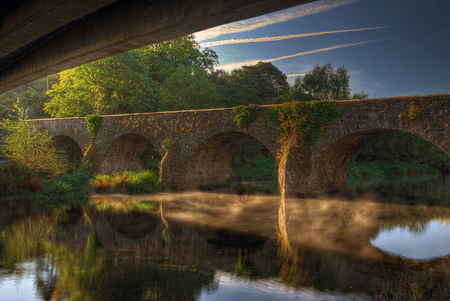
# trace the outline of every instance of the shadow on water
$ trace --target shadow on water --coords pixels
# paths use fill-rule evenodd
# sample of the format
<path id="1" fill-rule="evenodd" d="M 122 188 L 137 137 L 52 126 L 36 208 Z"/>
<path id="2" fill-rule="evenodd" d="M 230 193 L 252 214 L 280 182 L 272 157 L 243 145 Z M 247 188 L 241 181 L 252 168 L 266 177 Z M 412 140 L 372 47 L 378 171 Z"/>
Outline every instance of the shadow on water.
<path id="1" fill-rule="evenodd" d="M 23 213 L 19 207 L 2 207 L 2 217 L 13 216 L 7 223 L 1 224 L 0 251 L 0 295 L 18 299 L 36 296 L 45 300 L 276 300 L 369 299 L 383 283 L 389 282 L 393 292 L 402 291 L 402 275 L 390 242 L 384 250 L 373 243 L 385 234 L 402 229 L 430 239 L 427 244 L 433 243 L 435 223 L 444 225 L 440 232 L 450 240 L 450 208 L 446 207 L 446 178 L 441 186 L 420 181 L 404 183 L 405 187 L 418 187 L 416 191 L 420 195 L 425 187 L 441 189 L 428 199 L 419 196 L 401 201 L 401 194 L 409 188 L 399 188 L 386 197 L 390 183 L 380 183 L 378 187 L 386 194 L 379 194 L 373 189 L 368 193 L 361 188 L 350 198 L 281 199 L 277 196 L 264 195 L 250 196 L 210 192 L 192 192 L 146 196 L 93 196 L 89 202 L 48 211 Z M 450 282 L 450 258 L 447 253 L 440 256 L 421 260 L 404 258 L 401 264 L 410 274 L 422 299 L 427 295 L 438 299 L 438 286 Z M 17 286 L 11 285 L 14 279 Z"/>

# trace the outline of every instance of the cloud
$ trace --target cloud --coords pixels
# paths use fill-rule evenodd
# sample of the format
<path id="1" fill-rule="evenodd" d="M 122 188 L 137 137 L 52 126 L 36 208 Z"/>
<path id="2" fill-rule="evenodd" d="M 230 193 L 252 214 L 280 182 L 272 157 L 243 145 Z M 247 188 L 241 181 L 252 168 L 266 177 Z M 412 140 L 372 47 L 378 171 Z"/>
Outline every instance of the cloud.
<path id="1" fill-rule="evenodd" d="M 304 74 L 289 74 L 285 76 L 289 77 L 302 77 L 306 75 Z"/>
<path id="2" fill-rule="evenodd" d="M 371 40 L 373 41 L 360 42 L 356 43 L 344 44 L 337 45 L 325 48 L 316 49 L 304 52 L 302 52 L 286 56 L 279 57 L 271 59 L 263 60 L 256 60 L 244 62 L 240 62 L 232 63 L 224 65 L 220 65 L 214 68 L 217 69 L 231 70 L 235 69 L 240 68 L 245 65 L 254 65 L 261 61 L 262 62 L 269 62 L 300 56 L 310 54 L 327 51 L 337 49 L 355 46 L 373 42 L 380 41 L 382 40 Z"/>
<path id="3" fill-rule="evenodd" d="M 235 33 L 253 30 L 262 27 L 286 21 L 293 19 L 318 13 L 343 5 L 358 1 L 360 0 L 322 0 L 291 8 L 278 12 L 265 15 L 258 17 L 219 26 L 195 33 L 196 41 L 202 41 L 214 38 L 226 34 Z"/>
<path id="4" fill-rule="evenodd" d="M 294 38 L 314 36 L 328 34 L 343 33 L 360 31 L 378 29 L 387 27 L 388 26 L 376 27 L 354 29 L 329 31 L 300 34 L 288 35 L 273 37 L 256 38 L 250 39 L 235 39 L 225 40 L 210 42 L 200 43 L 200 47 L 206 47 L 223 45 L 238 44 L 246 43 L 261 42 L 265 42 L 276 41 Z"/>

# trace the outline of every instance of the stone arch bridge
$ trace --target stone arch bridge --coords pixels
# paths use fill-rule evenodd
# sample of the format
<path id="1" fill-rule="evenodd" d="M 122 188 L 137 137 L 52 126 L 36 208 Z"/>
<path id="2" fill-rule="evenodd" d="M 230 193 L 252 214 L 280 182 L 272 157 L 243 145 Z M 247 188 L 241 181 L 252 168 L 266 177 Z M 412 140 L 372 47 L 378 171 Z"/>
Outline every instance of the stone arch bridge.
<path id="1" fill-rule="evenodd" d="M 276 140 L 277 126 L 267 120 L 266 114 L 270 106 L 264 106 L 261 116 L 245 130 L 238 128 L 234 120 L 234 114 L 232 108 L 103 116 L 103 125 L 94 143 L 89 135 L 84 118 L 45 119 L 36 121 L 43 127 L 48 130 L 56 146 L 64 150 L 65 160 L 72 161 L 83 157 L 91 162 L 94 169 L 101 172 L 132 170 L 137 171 L 142 168 L 141 156 L 145 151 L 156 147 L 162 158 L 161 167 L 161 186 L 183 189 L 191 189 L 205 186 L 226 184 L 230 174 L 230 165 L 232 154 L 253 138 L 260 140 L 276 158 L 279 145 Z M 338 109 L 348 108 L 343 116 L 334 120 L 310 149 L 303 161 L 308 163 L 308 168 L 300 170 L 290 157 L 279 163 L 279 182 L 281 190 L 291 194 L 299 195 L 334 192 L 345 192 L 348 165 L 353 155 L 370 140 L 383 134 L 395 131 L 403 131 L 419 136 L 435 145 L 450 156 L 450 93 L 443 94 L 360 100 L 337 101 L 336 105 Z M 412 101 L 423 110 L 420 117 L 413 121 L 408 120 L 406 116 Z M 168 147 L 166 152 L 162 145 L 165 140 Z"/>

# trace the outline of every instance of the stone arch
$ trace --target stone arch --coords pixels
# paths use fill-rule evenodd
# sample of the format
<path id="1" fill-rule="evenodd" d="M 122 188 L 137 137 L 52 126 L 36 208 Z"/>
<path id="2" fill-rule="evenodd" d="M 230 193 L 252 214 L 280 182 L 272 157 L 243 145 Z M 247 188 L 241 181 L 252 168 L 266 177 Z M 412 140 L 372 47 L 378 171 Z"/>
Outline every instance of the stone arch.
<path id="1" fill-rule="evenodd" d="M 214 186 L 227 184 L 230 173 L 230 166 L 232 155 L 242 146 L 253 139 L 259 139 L 249 134 L 235 131 L 228 131 L 213 136 L 207 139 L 197 147 L 189 159 L 187 163 L 185 178 L 185 182 L 194 187 L 209 186 Z M 270 151 L 271 149 L 264 142 L 260 140 Z"/>
<path id="2" fill-rule="evenodd" d="M 74 139 L 68 136 L 64 135 L 57 135 L 52 137 L 53 142 L 54 142 L 53 146 L 58 150 L 64 152 L 59 155 L 64 163 L 73 163 L 83 158 L 83 153 L 80 146 L 78 144 Z"/>
<path id="3" fill-rule="evenodd" d="M 401 131 L 415 135 L 432 143 L 443 150 L 448 155 L 450 155 L 449 151 L 442 147 L 442 142 L 449 139 L 430 129 L 427 130 L 422 128 L 420 131 L 413 127 L 394 127 L 389 129 L 383 128 L 368 129 L 366 130 L 354 131 L 330 141 L 324 150 L 317 149 L 313 150 L 312 158 L 312 166 L 310 179 L 310 183 L 313 191 L 322 192 L 346 192 L 347 186 L 347 170 L 350 162 L 354 155 L 371 140 L 379 136 L 396 131 Z"/>
<path id="4" fill-rule="evenodd" d="M 155 147 L 148 139 L 143 136 L 136 134 L 125 134 L 114 140 L 107 148 L 100 161 L 100 171 L 105 172 L 118 171 L 116 172 L 133 171 L 137 172 L 143 169 L 142 156 L 146 150 L 150 150 Z"/>

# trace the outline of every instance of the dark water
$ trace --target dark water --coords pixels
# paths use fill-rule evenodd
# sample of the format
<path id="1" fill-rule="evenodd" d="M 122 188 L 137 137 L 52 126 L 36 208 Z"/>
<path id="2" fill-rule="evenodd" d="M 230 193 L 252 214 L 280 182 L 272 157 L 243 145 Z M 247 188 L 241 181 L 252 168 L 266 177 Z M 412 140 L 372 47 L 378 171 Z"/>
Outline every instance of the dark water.
<path id="1" fill-rule="evenodd" d="M 276 196 L 259 195 L 252 196 L 205 192 L 154 195 L 137 197 L 114 195 L 93 197 L 86 203 L 51 209 L 33 205 L 23 206 L 14 201 L 2 202 L 0 209 L 0 300 L 293 300 L 370 300 L 383 283 L 389 283 L 391 292 L 402 292 L 405 281 L 413 286 L 421 301 L 426 296 L 440 301 L 439 288 L 450 282 L 450 178 L 435 177 L 426 179 L 390 180 L 373 183 L 361 183 L 351 186 L 348 198 L 281 199 Z"/>

